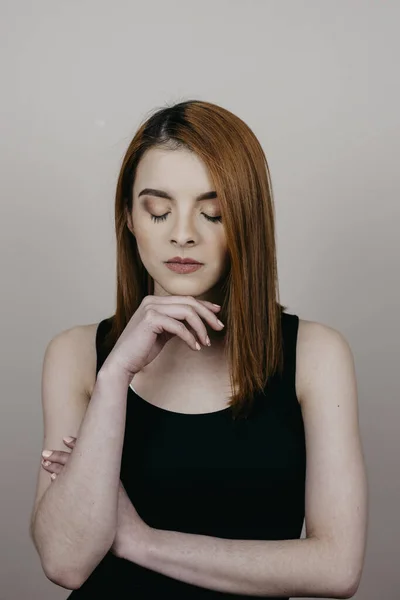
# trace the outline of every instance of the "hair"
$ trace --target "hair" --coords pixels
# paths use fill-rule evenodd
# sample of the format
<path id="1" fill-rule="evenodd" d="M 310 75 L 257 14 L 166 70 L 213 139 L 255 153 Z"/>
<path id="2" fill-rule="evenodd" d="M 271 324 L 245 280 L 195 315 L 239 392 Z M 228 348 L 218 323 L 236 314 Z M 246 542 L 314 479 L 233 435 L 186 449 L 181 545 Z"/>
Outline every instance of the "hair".
<path id="1" fill-rule="evenodd" d="M 124 156 L 117 183 L 115 201 L 116 255 L 117 281 L 115 314 L 110 318 L 111 326 L 105 340 L 108 350 L 112 348 L 145 296 L 154 294 L 154 280 L 147 272 L 140 258 L 135 237 L 127 227 L 127 211 L 132 211 L 133 187 L 137 167 L 145 152 L 151 148 L 178 149 L 182 148 L 196 153 L 205 163 L 213 180 L 220 206 L 230 262 L 230 268 L 222 284 L 224 300 L 218 317 L 226 324 L 225 334 L 226 350 L 230 368 L 230 381 L 234 392 L 228 400 L 235 420 L 239 415 L 247 417 L 256 392 L 262 393 L 270 378 L 277 372 L 283 373 L 283 344 L 280 314 L 288 308 L 280 304 L 276 253 L 273 191 L 267 159 L 258 140 L 248 125 L 229 111 L 215 104 L 198 100 L 188 100 L 174 105 L 157 109 L 148 119 L 141 123 Z"/>

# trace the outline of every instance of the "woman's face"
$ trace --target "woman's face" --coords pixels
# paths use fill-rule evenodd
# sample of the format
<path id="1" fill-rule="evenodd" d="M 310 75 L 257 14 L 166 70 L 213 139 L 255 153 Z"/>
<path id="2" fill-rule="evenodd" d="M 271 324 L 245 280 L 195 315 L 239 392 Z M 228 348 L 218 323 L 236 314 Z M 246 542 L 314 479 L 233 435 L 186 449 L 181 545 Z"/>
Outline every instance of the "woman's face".
<path id="1" fill-rule="evenodd" d="M 226 273 L 229 265 L 224 226 L 220 219 L 214 219 L 221 216 L 218 198 L 212 196 L 207 199 L 196 199 L 201 195 L 214 191 L 213 182 L 203 161 L 195 154 L 184 149 L 172 150 L 153 148 L 145 153 L 138 166 L 133 191 L 132 213 L 128 213 L 128 227 L 136 238 L 138 251 L 144 266 L 154 281 L 154 295 L 189 295 L 202 299 L 210 299 L 218 296 L 218 283 Z M 203 264 L 198 270 L 187 273 L 175 272 L 166 266 L 166 262 L 175 257 L 191 258 Z"/>

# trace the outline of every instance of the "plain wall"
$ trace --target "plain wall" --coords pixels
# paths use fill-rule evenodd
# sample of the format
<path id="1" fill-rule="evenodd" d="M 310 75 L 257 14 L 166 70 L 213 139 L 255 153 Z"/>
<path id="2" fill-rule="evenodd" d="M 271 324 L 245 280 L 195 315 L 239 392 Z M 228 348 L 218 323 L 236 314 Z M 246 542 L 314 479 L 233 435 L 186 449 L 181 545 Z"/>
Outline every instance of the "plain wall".
<path id="1" fill-rule="evenodd" d="M 42 446 L 41 371 L 45 346 L 55 334 L 74 325 L 98 322 L 114 310 L 115 278 L 114 191 L 123 154 L 140 121 L 154 109 L 176 101 L 197 98 L 223 105 L 246 121 L 262 143 L 271 169 L 277 219 L 278 261 L 281 301 L 302 318 L 322 322 L 341 331 L 350 343 L 356 362 L 361 430 L 370 487 L 370 520 L 365 568 L 357 600 L 399 599 L 400 484 L 399 479 L 399 299 L 399 216 L 399 123 L 400 89 L 398 73 L 400 5 L 397 1 L 328 0 L 288 1 L 179 0 L 137 2 L 132 0 L 0 1 L 1 78 L 0 211 L 1 307 L 1 525 L 0 600 L 66 598 L 70 592 L 47 581 L 28 533 Z"/>

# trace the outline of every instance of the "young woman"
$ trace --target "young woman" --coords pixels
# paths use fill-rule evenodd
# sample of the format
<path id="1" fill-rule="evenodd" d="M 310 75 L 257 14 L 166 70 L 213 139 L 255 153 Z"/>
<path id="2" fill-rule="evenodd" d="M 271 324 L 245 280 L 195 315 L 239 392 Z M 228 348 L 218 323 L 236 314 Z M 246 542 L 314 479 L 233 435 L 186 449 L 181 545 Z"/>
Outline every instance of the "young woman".
<path id="1" fill-rule="evenodd" d="M 48 579 L 73 591 L 68 598 L 162 598 L 313 597 L 350 598 L 359 586 L 364 557 L 367 525 L 367 483 L 359 430 L 355 371 L 352 353 L 343 335 L 331 327 L 287 313 L 279 301 L 272 187 L 266 157 L 255 135 L 241 119 L 219 106 L 201 101 L 189 101 L 159 110 L 140 126 L 124 157 L 116 191 L 117 291 L 115 314 L 98 323 L 74 327 L 53 337 L 45 352 L 42 380 L 45 456 L 40 470 L 30 532 Z M 306 538 L 300 538 L 305 516 Z"/>

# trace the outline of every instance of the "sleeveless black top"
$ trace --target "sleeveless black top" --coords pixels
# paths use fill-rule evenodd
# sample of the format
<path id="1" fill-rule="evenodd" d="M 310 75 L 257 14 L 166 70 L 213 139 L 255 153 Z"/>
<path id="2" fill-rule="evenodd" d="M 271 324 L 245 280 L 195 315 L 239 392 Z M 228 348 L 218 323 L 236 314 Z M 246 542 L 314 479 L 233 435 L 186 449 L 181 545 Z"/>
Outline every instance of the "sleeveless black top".
<path id="1" fill-rule="evenodd" d="M 299 317 L 283 312 L 281 318 L 284 349 L 284 370 L 282 375 L 276 374 L 268 382 L 263 394 L 257 394 L 248 419 L 233 420 L 230 407 L 212 413 L 184 414 L 157 407 L 142 398 L 129 386 L 128 392 L 125 429 L 120 478 L 139 516 L 152 528 L 232 539 L 277 540 L 300 538 L 305 514 L 305 486 L 306 464 L 305 437 L 302 415 L 295 388 L 296 348 Z M 233 599 L 255 597 L 211 590 L 177 580 L 118 557 L 108 552 L 83 585 L 67 597 L 74 600 L 106 598 L 122 600 L 153 600 L 165 598 L 204 599 L 229 598 Z M 99 323 L 96 337 L 97 373 L 106 358 L 101 343 L 111 321 L 106 318 Z"/>

